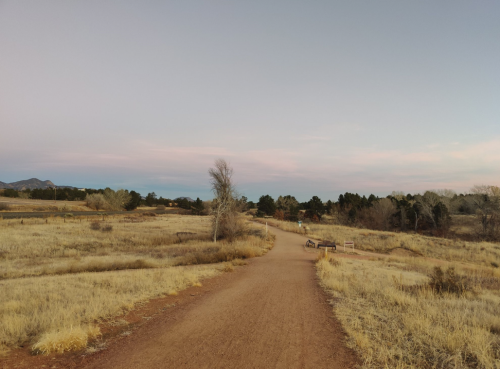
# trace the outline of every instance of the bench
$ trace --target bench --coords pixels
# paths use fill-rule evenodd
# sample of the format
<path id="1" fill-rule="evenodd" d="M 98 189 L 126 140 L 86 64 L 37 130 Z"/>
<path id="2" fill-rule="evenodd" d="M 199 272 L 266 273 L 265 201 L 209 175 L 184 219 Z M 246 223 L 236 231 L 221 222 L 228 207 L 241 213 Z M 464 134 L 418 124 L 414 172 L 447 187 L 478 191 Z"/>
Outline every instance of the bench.
<path id="1" fill-rule="evenodd" d="M 321 242 L 317 245 L 318 248 L 323 247 L 327 248 L 330 247 L 336 250 L 336 246 L 335 241 L 329 241 L 325 240 Z"/>

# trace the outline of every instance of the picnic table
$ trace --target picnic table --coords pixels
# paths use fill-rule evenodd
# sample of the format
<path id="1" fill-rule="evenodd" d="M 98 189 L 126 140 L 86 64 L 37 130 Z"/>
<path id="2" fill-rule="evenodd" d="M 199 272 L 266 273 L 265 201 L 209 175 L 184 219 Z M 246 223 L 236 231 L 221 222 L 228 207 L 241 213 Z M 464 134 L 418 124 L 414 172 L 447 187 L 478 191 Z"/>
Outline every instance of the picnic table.
<path id="1" fill-rule="evenodd" d="M 326 248 L 331 247 L 331 248 L 336 250 L 336 246 L 335 241 L 326 241 L 328 240 L 320 241 L 316 246 L 316 243 L 310 240 L 308 240 L 305 245 L 307 247 L 319 248 L 324 247 Z"/>

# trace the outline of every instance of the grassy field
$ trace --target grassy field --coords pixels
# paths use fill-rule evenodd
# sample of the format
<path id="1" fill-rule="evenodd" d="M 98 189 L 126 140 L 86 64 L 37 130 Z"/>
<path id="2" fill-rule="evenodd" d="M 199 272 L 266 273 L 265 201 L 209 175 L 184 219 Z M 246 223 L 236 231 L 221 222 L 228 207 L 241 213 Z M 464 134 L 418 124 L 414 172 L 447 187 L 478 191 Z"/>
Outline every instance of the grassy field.
<path id="1" fill-rule="evenodd" d="M 336 241 L 340 246 L 345 241 L 354 241 L 356 249 L 386 254 L 400 250 L 405 250 L 416 256 L 423 256 L 451 262 L 466 262 L 488 267 L 498 268 L 500 264 L 500 244 L 485 242 L 469 242 L 458 240 L 424 236 L 417 234 L 386 232 L 361 229 L 337 225 L 328 225 L 311 223 L 301 228 L 295 223 L 269 219 L 265 220 L 258 219 L 259 222 L 265 222 L 284 230 L 306 235 L 311 238 Z"/>
<path id="2" fill-rule="evenodd" d="M 202 279 L 214 276 L 223 271 L 232 271 L 234 265 L 242 264 L 241 259 L 263 255 L 272 247 L 273 237 L 267 237 L 256 227 L 248 226 L 244 237 L 230 244 L 224 241 L 214 244 L 210 239 L 210 221 L 208 217 L 166 215 L 158 216 L 132 215 L 92 219 L 62 218 L 34 219 L 0 221 L 0 314 L 2 321 L 0 328 L 0 345 L 4 349 L 30 343 L 39 352 L 63 351 L 80 348 L 98 334 L 99 322 L 134 308 L 135 304 L 152 298 L 175 293 L 190 286 L 198 286 Z"/>
<path id="3" fill-rule="evenodd" d="M 317 263 L 317 271 L 323 285 L 334 297 L 335 312 L 348 335 L 348 345 L 358 352 L 364 363 L 363 368 L 500 368 L 500 277 L 490 269 L 484 268 L 473 273 L 454 273 L 445 268 L 442 284 L 449 287 L 441 290 L 431 286 L 429 275 L 435 275 L 434 264 L 423 261 L 415 263 L 407 258 L 384 258 L 369 260 L 341 259 L 334 256 L 328 260 L 322 259 Z"/>
<path id="4" fill-rule="evenodd" d="M 31 199 L 13 198 L 4 197 L 0 196 L 0 214 L 3 212 L 36 212 L 61 211 L 65 212 L 78 211 L 90 211 L 93 210 L 87 207 L 84 201 L 40 200 Z"/>
<path id="5" fill-rule="evenodd" d="M 371 256 L 342 253 L 342 246 L 337 255 L 331 253 L 328 259 L 320 256 L 316 265 L 318 275 L 324 288 L 332 294 L 335 314 L 341 322 L 348 336 L 348 345 L 358 352 L 363 361 L 363 368 L 500 368 L 500 262 L 500 244 L 482 242 L 478 243 L 428 237 L 412 234 L 371 231 L 334 225 L 307 224 L 307 228 L 299 228 L 297 224 L 267 219 L 268 224 L 315 239 L 333 240 L 342 245 L 345 240 L 354 241 L 357 249 L 380 253 Z"/>

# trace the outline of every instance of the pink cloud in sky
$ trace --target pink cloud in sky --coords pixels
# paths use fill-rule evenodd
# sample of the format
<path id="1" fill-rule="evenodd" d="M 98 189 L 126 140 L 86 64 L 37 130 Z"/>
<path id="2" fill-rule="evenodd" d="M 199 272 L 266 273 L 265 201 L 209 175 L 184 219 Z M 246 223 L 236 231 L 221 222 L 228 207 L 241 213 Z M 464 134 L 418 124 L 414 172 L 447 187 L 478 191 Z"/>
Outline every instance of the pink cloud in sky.
<path id="1" fill-rule="evenodd" d="M 41 171 L 55 168 L 65 171 L 75 170 L 81 172 L 96 173 L 101 172 L 118 173 L 123 178 L 128 175 L 136 181 L 146 178 L 152 183 L 175 183 L 195 186 L 207 182 L 207 171 L 216 158 L 224 158 L 233 165 L 237 182 L 241 184 L 266 183 L 284 183 L 292 187 L 297 183 L 309 183 L 313 187 L 364 189 L 374 192 L 401 190 L 410 192 L 442 187 L 453 188 L 461 191 L 479 183 L 498 184 L 500 164 L 500 139 L 493 139 L 485 142 L 463 146 L 458 150 L 456 145 L 437 145 L 418 150 L 382 150 L 353 147 L 340 151 L 331 149 L 329 144 L 319 142 L 315 147 L 299 146 L 292 150 L 280 148 L 247 150 L 234 147 L 204 146 L 172 146 L 146 141 L 133 141 L 118 148 L 104 147 L 90 152 L 83 146 L 65 150 L 46 151 L 31 154 L 33 167 Z"/>
<path id="2" fill-rule="evenodd" d="M 478 161 L 488 163 L 498 163 L 500 169 L 500 139 L 495 139 L 490 141 L 480 143 L 468 146 L 459 150 L 452 151 L 449 155 L 454 158 L 466 161 L 472 160 L 473 161 Z"/>

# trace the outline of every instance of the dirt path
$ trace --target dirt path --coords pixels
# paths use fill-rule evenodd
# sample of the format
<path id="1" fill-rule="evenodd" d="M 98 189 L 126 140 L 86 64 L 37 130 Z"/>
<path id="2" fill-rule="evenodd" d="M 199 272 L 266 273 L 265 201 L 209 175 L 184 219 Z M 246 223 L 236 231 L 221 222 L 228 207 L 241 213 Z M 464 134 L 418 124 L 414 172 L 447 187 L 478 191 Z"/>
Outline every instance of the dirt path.
<path id="1" fill-rule="evenodd" d="M 156 320 L 154 326 L 140 329 L 125 339 L 114 344 L 107 350 L 92 357 L 85 368 L 348 368 L 354 368 L 358 362 L 355 354 L 343 345 L 344 336 L 339 322 L 333 317 L 332 308 L 327 301 L 328 297 L 318 285 L 313 264 L 316 255 L 303 250 L 304 237 L 276 229 L 272 230 L 277 236 L 276 245 L 265 257 L 253 259 L 249 266 L 242 268 L 221 288 L 201 296 L 184 310 L 176 311 L 175 316 L 167 315 Z"/>

